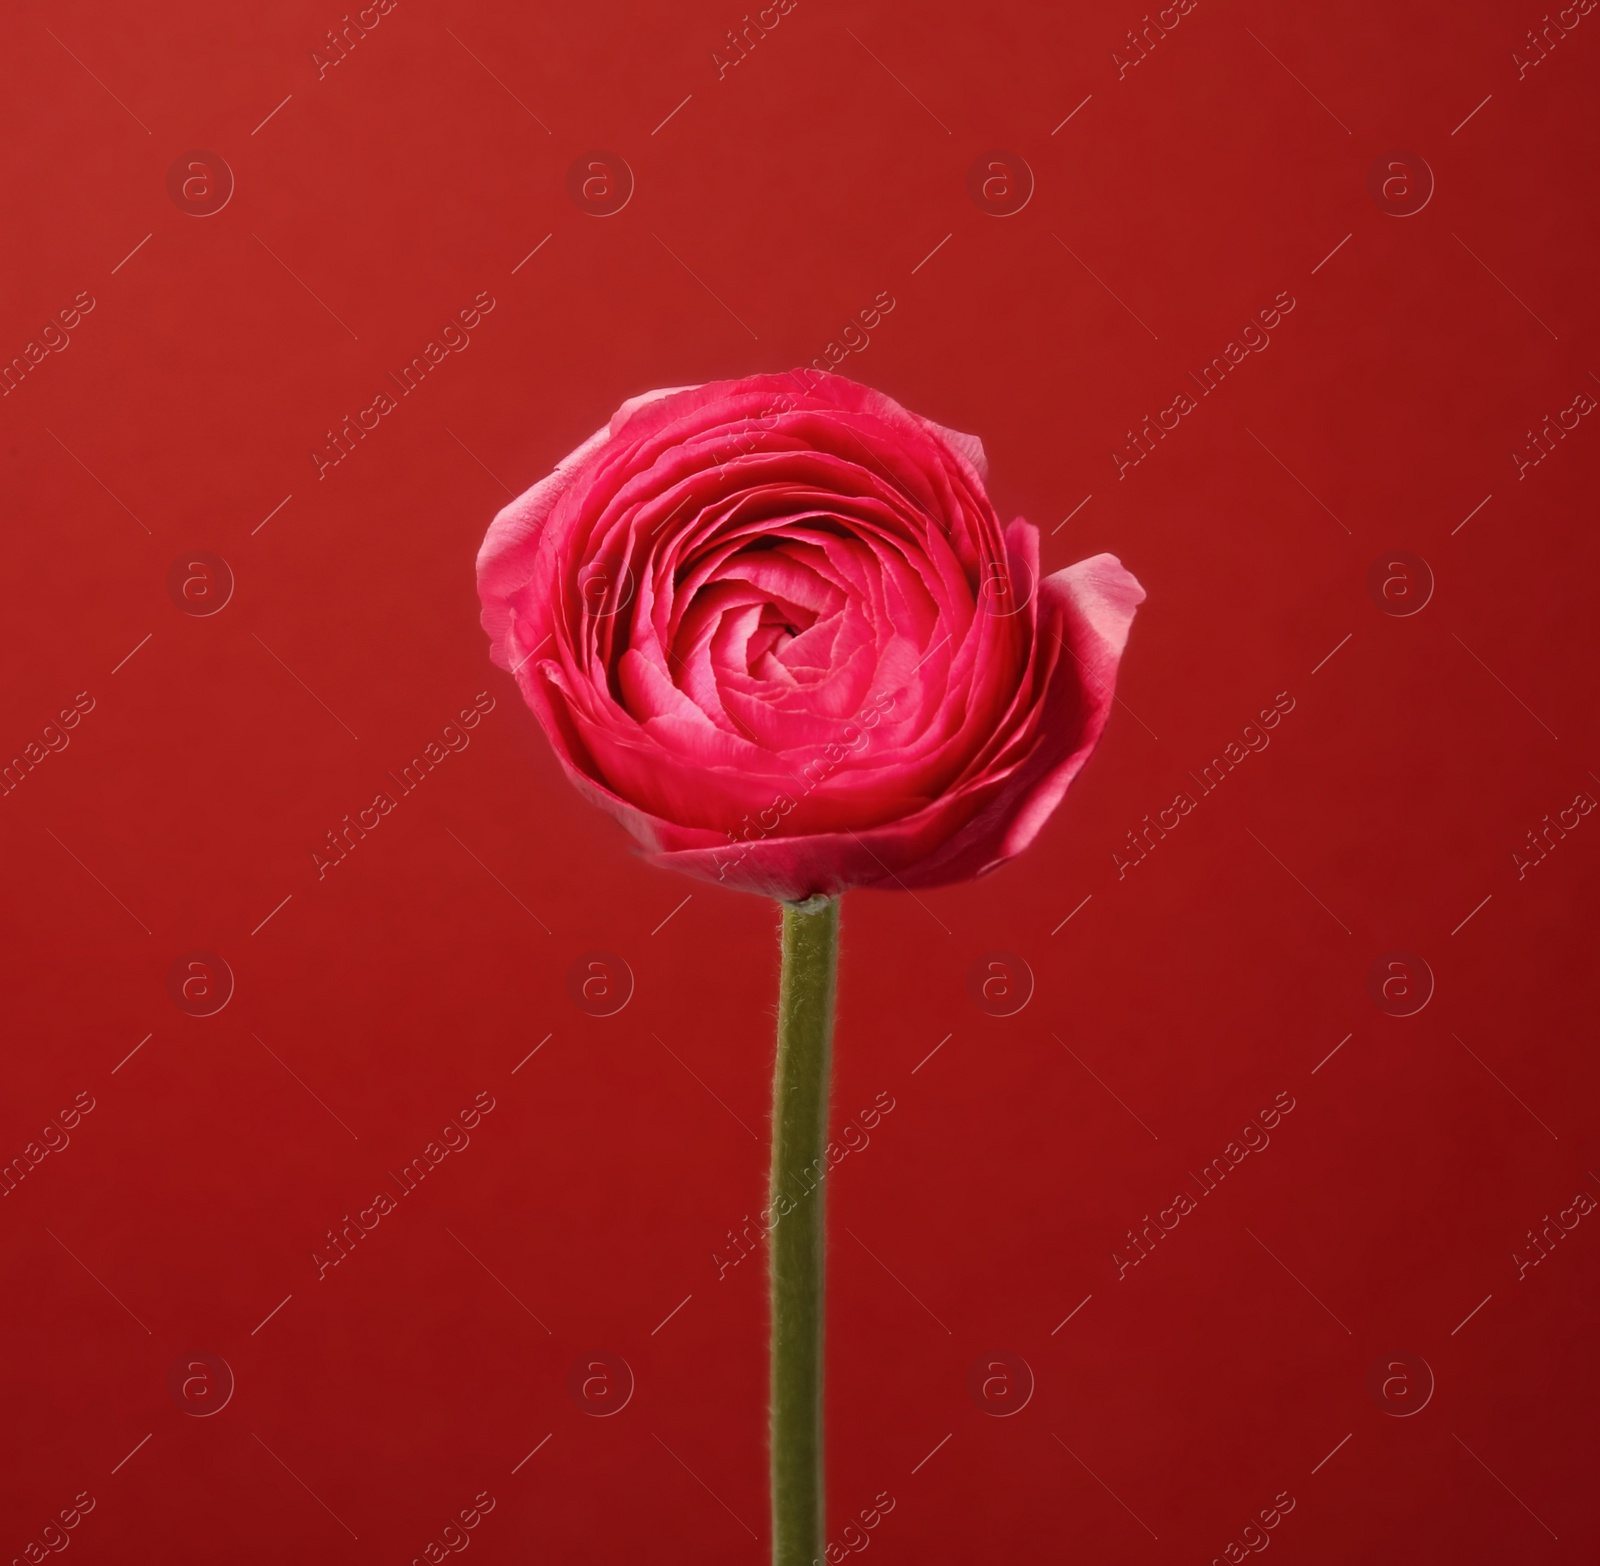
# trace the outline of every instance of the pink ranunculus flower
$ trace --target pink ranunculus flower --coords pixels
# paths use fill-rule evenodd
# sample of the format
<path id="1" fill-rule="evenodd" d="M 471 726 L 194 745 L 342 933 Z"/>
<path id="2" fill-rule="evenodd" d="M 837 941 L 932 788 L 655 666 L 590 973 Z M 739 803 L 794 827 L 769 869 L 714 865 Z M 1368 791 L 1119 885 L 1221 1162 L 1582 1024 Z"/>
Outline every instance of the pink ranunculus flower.
<path id="1" fill-rule="evenodd" d="M 852 380 L 806 370 L 653 392 L 627 401 L 606 425 L 496 516 L 477 559 L 478 584 L 494 662 L 513 673 L 574 785 L 626 826 L 654 862 L 724 885 L 792 901 L 858 887 L 921 888 L 973 877 L 1006 862 L 1032 841 L 1093 749 L 1109 715 L 1117 666 L 1143 589 L 1112 555 L 1102 554 L 1040 579 L 1038 530 L 1021 518 L 1003 528 L 984 489 L 986 459 L 978 439 L 945 429 Z"/>

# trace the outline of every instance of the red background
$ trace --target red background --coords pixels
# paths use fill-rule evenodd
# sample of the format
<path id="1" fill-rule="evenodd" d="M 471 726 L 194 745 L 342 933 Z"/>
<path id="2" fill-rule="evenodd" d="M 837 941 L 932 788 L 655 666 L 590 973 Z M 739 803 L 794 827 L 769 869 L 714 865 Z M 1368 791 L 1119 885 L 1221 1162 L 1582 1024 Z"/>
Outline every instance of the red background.
<path id="1" fill-rule="evenodd" d="M 1595 1216 L 1519 1279 L 1512 1252 L 1594 1180 L 1593 902 L 1600 824 L 1584 821 L 1521 877 L 1512 853 L 1595 779 L 1593 526 L 1600 420 L 1586 419 L 1519 479 L 1527 428 L 1594 387 L 1595 15 L 1518 78 L 1530 10 L 1502 3 L 1296 10 L 1202 0 L 1118 79 L 1132 7 L 800 2 L 721 80 L 711 56 L 739 15 L 711 4 L 451 8 L 401 0 L 320 80 L 310 56 L 339 15 L 311 4 L 21 7 L 8 19 L 5 359 L 84 290 L 95 309 L 3 399 L 6 758 L 84 691 L 95 707 L 0 803 L 7 876 L 4 1157 L 83 1091 L 96 1106 L 0 1205 L 4 1559 L 85 1490 L 96 1504 L 69 1535 L 83 1561 L 410 1561 L 478 1491 L 495 1501 L 469 1538 L 483 1560 L 756 1561 L 765 1554 L 764 1285 L 755 1259 L 718 1278 L 712 1252 L 762 1200 L 776 954 L 771 905 L 650 870 L 567 787 L 479 632 L 471 561 L 491 515 L 638 391 L 811 361 L 883 290 L 896 305 L 842 369 L 987 444 L 997 506 L 1040 523 L 1048 568 L 1111 549 L 1148 587 L 1103 746 L 1031 853 L 980 885 L 846 899 L 835 1115 L 891 1094 L 896 1107 L 831 1180 L 830 1534 L 882 1491 L 895 1503 L 868 1538 L 881 1561 L 1211 1560 L 1282 1492 L 1295 1503 L 1267 1536 L 1286 1560 L 1531 1561 L 1593 1553 Z M 497 700 L 470 743 L 321 880 L 311 852 L 481 690 Z M 496 301 L 471 341 L 323 478 L 308 454 L 482 290 Z M 482 1089 L 497 1105 L 458 1152 L 319 1281 L 312 1252 Z M 1296 702 L 1271 739 L 1125 876 L 1112 853 L 1281 691 Z M 1112 1252 L 1282 1091 L 1296 1107 L 1222 1185 L 1120 1280 Z M 1295 309 L 1140 465 L 1121 476 L 1110 454 L 1282 292 Z M 620 154 L 638 182 L 626 209 L 599 219 L 567 196 L 567 168 L 594 147 Z M 637 982 L 626 1010 L 596 1019 L 568 999 L 568 969 L 596 947 L 622 956 Z M 195 949 L 224 957 L 237 990 L 216 1016 L 190 1017 L 168 998 L 168 969 Z M 237 183 L 224 209 L 199 219 L 167 195 L 168 168 L 194 148 L 221 155 Z M 993 148 L 1021 156 L 1037 182 L 1027 207 L 997 218 L 968 197 L 967 170 Z M 1420 1014 L 1390 1017 L 1369 998 L 1368 970 L 1397 949 L 1425 958 L 1437 988 Z M 1019 1014 L 990 1017 L 969 1000 L 968 972 L 998 948 L 1024 957 L 1037 987 Z M 1397 218 L 1368 194 L 1368 169 L 1398 150 L 1424 158 L 1437 185 L 1422 210 Z M 215 615 L 180 613 L 167 571 L 194 548 L 227 560 L 234 595 Z M 570 1367 L 598 1350 L 632 1367 L 632 1401 L 597 1419 L 567 1392 Z M 1435 587 L 1421 613 L 1384 613 L 1367 573 L 1396 548 L 1425 559 Z M 1001 1351 L 1027 1361 L 1035 1391 L 1008 1419 L 968 1395 L 969 1370 Z M 216 1417 L 192 1418 L 166 1379 L 200 1352 L 225 1359 L 237 1385 Z M 1384 1405 L 1367 1378 L 1401 1352 L 1425 1359 L 1436 1386 L 1422 1410 L 1419 1372 Z"/>

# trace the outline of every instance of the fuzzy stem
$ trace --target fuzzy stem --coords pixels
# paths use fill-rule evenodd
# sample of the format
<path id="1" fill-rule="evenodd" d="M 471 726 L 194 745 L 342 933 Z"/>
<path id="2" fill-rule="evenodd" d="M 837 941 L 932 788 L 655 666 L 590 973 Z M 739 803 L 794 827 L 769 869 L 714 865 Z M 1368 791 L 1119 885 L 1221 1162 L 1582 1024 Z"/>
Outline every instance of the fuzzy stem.
<path id="1" fill-rule="evenodd" d="M 810 1566 L 823 1556 L 825 1536 L 823 1383 L 824 1335 L 825 1186 L 831 1058 L 838 948 L 839 901 L 833 897 L 782 906 L 782 967 L 775 1076 L 770 1196 L 771 1400 L 770 1427 L 773 1566 Z"/>

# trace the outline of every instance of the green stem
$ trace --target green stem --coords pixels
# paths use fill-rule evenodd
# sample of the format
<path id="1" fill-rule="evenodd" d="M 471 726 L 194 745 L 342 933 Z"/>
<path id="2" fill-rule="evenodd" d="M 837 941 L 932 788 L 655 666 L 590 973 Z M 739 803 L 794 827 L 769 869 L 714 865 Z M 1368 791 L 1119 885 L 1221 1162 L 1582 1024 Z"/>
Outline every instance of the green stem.
<path id="1" fill-rule="evenodd" d="M 839 900 L 818 899 L 782 906 L 782 968 L 775 1077 L 770 1197 L 771 1399 L 772 1566 L 810 1566 L 823 1557 L 825 1534 L 823 1411 L 825 1187 L 831 1057 L 837 967 Z"/>

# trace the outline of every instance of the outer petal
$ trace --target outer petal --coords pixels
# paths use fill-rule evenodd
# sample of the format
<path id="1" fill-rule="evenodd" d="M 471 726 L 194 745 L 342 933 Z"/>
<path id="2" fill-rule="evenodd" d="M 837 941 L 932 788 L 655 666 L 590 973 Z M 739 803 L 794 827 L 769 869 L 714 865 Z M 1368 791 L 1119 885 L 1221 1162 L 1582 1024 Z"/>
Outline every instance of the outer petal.
<path id="1" fill-rule="evenodd" d="M 918 416 L 925 427 L 933 432 L 971 465 L 980 480 L 987 481 L 989 466 L 983 445 L 978 437 L 953 430 L 928 419 Z"/>
<path id="2" fill-rule="evenodd" d="M 905 885 L 936 885 L 987 873 L 1023 851 L 1033 841 L 1098 743 L 1113 704 L 1116 674 L 1135 611 L 1146 595 L 1142 586 L 1114 555 L 1100 554 L 1046 577 L 1039 586 L 1039 639 L 1056 639 L 1067 656 L 1059 657 L 1043 698 L 1041 746 L 1006 791 L 935 856 L 914 867 Z"/>
<path id="3" fill-rule="evenodd" d="M 511 670 L 515 664 L 508 643 L 513 618 L 505 600 L 529 581 L 539 541 L 552 509 L 591 455 L 599 451 L 637 410 L 675 393 L 696 388 L 672 387 L 651 391 L 626 401 L 610 421 L 558 462 L 554 471 L 501 509 L 492 522 L 477 557 L 477 581 L 482 604 L 481 623 L 491 642 L 491 660 L 503 669 Z"/>

